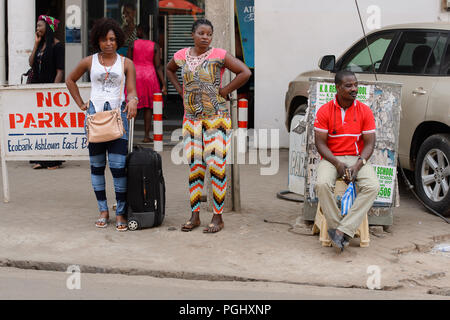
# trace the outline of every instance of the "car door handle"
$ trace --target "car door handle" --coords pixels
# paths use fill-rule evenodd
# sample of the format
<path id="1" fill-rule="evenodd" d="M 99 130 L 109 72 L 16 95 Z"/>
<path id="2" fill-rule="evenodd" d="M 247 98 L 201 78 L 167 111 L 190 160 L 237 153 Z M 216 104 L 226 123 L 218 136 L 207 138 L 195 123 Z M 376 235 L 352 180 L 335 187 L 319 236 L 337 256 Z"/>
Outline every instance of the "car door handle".
<path id="1" fill-rule="evenodd" d="M 412 91 L 413 95 L 424 95 L 428 92 L 421 87 L 419 87 L 417 88 Z"/>

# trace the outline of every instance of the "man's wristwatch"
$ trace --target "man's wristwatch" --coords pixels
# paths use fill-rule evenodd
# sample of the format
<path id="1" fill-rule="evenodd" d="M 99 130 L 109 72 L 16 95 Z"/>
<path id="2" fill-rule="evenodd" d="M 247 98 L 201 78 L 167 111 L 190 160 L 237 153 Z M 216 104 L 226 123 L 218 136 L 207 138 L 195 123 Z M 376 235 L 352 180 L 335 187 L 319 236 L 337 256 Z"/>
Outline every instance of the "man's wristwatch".
<path id="1" fill-rule="evenodd" d="M 366 165 L 367 161 L 367 160 L 360 156 L 359 155 L 358 160 L 361 159 L 363 163 L 363 165 Z"/>

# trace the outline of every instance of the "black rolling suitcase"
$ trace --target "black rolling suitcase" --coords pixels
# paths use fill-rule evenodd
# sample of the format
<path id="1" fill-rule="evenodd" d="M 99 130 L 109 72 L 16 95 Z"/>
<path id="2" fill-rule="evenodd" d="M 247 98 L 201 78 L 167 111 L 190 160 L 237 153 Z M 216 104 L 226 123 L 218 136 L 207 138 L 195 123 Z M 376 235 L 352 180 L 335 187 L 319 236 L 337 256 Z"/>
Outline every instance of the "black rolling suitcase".
<path id="1" fill-rule="evenodd" d="M 127 213 L 128 225 L 128 229 L 132 231 L 140 229 L 159 226 L 163 221 L 165 214 L 165 186 L 162 169 L 161 157 L 157 152 L 150 148 L 144 148 L 138 147 L 128 154 L 126 162 L 127 172 L 127 202 L 128 208 Z"/>

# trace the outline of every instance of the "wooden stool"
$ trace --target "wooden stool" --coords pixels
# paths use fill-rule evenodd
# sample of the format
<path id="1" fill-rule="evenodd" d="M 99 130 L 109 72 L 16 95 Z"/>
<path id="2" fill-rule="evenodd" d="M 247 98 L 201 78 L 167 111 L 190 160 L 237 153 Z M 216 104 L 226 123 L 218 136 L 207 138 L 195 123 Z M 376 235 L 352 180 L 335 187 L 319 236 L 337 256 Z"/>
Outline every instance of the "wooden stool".
<path id="1" fill-rule="evenodd" d="M 320 203 L 319 201 L 317 208 L 314 224 L 312 230 L 313 234 L 319 233 L 319 240 L 322 244 L 322 246 L 331 246 L 331 241 L 328 234 L 328 229 L 326 220 L 321 209 Z M 370 242 L 368 218 L 366 214 L 361 224 L 355 233 L 355 236 L 358 236 L 360 239 L 360 247 L 368 247 Z M 337 179 L 335 184 L 334 197 L 338 196 L 342 196 L 345 192 L 347 188 L 347 184 L 341 179 Z"/>

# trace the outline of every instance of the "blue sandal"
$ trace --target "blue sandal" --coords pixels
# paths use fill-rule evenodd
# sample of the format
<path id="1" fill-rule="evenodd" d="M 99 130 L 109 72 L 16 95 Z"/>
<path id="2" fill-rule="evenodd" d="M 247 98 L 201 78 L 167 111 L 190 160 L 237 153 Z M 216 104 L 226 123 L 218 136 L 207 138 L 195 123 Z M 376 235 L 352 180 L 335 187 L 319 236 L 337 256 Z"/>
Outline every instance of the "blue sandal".
<path id="1" fill-rule="evenodd" d="M 116 222 L 116 230 L 121 232 L 126 231 L 128 230 L 127 223 L 125 222 Z"/>
<path id="2" fill-rule="evenodd" d="M 106 228 L 108 224 L 108 219 L 106 218 L 100 218 L 95 222 L 95 226 L 99 228 Z"/>

